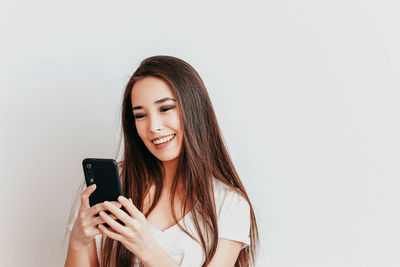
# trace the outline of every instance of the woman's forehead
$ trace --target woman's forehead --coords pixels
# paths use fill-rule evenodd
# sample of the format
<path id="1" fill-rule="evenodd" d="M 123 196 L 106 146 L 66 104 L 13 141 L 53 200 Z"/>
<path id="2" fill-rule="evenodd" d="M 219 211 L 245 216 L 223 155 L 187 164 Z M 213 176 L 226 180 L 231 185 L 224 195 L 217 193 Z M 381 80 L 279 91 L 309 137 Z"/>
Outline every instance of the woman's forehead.
<path id="1" fill-rule="evenodd" d="M 166 97 L 173 98 L 175 99 L 172 89 L 167 82 L 159 78 L 154 77 L 146 77 L 139 80 L 133 85 L 131 93 L 131 99 L 132 103 L 144 102 L 149 104 Z"/>

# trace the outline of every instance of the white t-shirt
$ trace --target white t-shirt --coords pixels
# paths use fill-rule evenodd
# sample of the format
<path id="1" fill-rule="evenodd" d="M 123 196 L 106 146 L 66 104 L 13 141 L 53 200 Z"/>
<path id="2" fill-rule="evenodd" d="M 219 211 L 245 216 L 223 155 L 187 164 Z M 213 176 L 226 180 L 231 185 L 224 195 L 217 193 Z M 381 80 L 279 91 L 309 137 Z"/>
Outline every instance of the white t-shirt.
<path id="1" fill-rule="evenodd" d="M 218 180 L 214 179 L 214 192 L 216 209 L 218 224 L 218 238 L 233 240 L 243 243 L 242 249 L 250 244 L 250 240 L 249 236 L 250 230 L 250 209 L 248 203 L 241 195 Z M 177 224 L 163 231 L 150 226 L 150 231 L 152 235 L 173 260 L 183 267 L 197 267 L 202 266 L 205 260 L 205 255 L 200 243 L 194 240 L 179 228 Z M 188 212 L 179 222 L 188 232 L 198 238 L 195 226 L 192 219 L 191 212 Z M 99 257 L 101 238 L 101 234 L 96 237 L 97 252 Z M 139 264 L 134 265 L 139 267 Z"/>

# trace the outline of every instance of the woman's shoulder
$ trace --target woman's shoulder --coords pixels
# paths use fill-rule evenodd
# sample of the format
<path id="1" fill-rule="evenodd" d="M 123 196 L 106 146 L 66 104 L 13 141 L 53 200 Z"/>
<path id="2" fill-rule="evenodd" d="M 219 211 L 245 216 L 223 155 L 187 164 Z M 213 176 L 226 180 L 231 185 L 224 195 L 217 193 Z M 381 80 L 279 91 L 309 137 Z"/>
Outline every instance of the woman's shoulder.
<path id="1" fill-rule="evenodd" d="M 217 209 L 222 206 L 235 206 L 239 204 L 243 205 L 247 205 L 247 201 L 243 196 L 238 189 L 219 180 L 215 178 L 213 178 L 213 182 L 214 198 L 216 206 Z"/>
<path id="2" fill-rule="evenodd" d="M 244 243 L 243 244 L 242 248 L 250 244 L 249 232 L 251 224 L 250 205 L 244 196 L 234 187 L 214 178 L 214 196 L 216 212 L 218 223 L 218 237 L 236 241 Z"/>
<path id="3" fill-rule="evenodd" d="M 213 184 L 214 194 L 218 195 L 222 194 L 226 194 L 231 192 L 235 190 L 234 189 L 220 180 L 214 177 L 211 179 L 213 180 Z"/>

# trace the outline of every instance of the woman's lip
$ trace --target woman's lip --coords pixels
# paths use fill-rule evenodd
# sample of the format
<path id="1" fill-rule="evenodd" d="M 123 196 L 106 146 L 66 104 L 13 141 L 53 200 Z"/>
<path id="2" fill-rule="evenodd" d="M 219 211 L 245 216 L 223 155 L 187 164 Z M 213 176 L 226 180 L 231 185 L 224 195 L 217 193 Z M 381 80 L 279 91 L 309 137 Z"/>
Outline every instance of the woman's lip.
<path id="1" fill-rule="evenodd" d="M 163 138 L 167 137 L 173 134 L 167 134 L 169 135 L 159 136 L 161 137 L 156 137 L 152 139 L 151 138 L 151 142 L 162 139 Z"/>
<path id="2" fill-rule="evenodd" d="M 168 141 L 164 143 L 160 144 L 155 144 L 153 143 L 154 146 L 158 149 L 162 149 L 166 147 L 175 139 L 176 135 L 174 135 L 174 137 Z"/>

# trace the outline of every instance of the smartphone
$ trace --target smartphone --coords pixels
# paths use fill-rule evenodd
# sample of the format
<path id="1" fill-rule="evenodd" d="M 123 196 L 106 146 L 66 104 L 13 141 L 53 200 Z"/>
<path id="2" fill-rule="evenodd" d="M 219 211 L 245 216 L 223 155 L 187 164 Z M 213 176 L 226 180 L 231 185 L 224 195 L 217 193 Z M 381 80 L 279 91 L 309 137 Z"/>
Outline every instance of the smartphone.
<path id="1" fill-rule="evenodd" d="M 85 177 L 86 185 L 89 186 L 96 183 L 96 189 L 89 197 L 90 206 L 106 201 L 118 201 L 118 197 L 122 194 L 121 183 L 117 163 L 114 159 L 87 158 L 85 158 L 82 162 Z"/>

